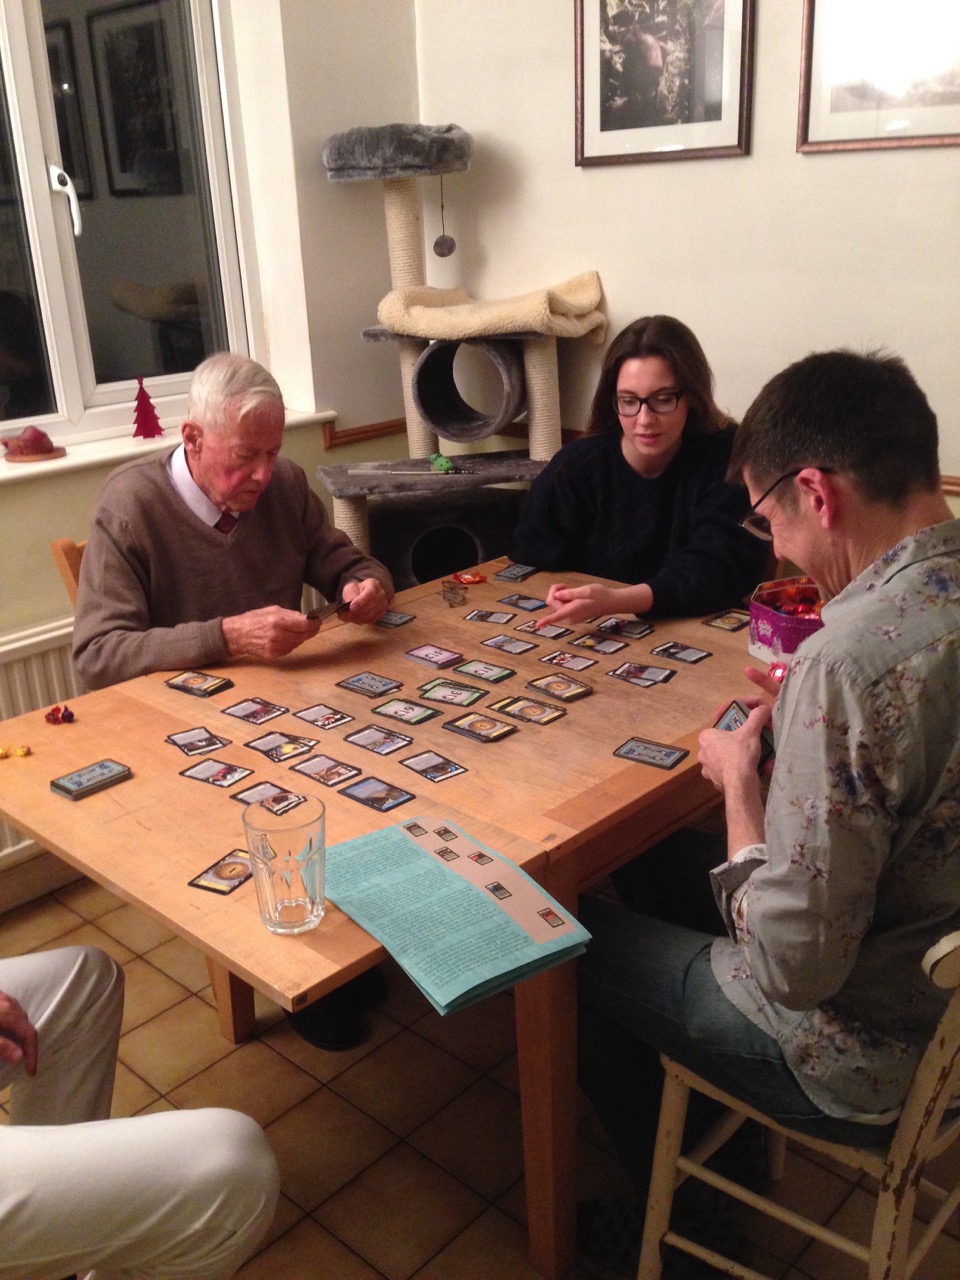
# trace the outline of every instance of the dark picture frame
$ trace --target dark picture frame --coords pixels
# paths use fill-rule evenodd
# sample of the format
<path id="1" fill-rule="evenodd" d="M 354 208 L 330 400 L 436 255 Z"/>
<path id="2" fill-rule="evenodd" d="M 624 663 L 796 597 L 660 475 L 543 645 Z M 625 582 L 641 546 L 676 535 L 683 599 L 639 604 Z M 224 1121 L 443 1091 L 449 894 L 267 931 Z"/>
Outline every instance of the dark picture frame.
<path id="1" fill-rule="evenodd" d="M 149 0 L 92 12 L 87 19 L 107 173 L 112 195 L 179 195 L 183 190 L 166 30 L 161 5 Z"/>
<path id="2" fill-rule="evenodd" d="M 575 163 L 583 166 L 742 156 L 750 153 L 756 0 L 692 0 L 681 6 L 674 0 L 575 0 L 576 79 Z"/>
<path id="3" fill-rule="evenodd" d="M 806 153 L 960 145 L 960 57 L 951 63 L 947 21 L 956 18 L 956 0 L 911 0 L 910 27 L 917 34 L 909 38 L 899 23 L 877 24 L 868 41 L 858 38 L 848 0 L 804 0 L 800 100 L 798 118 L 797 152 Z M 909 54 L 916 59 L 911 72 Z"/>
<path id="4" fill-rule="evenodd" d="M 45 25 L 46 45 L 61 156 L 62 167 L 69 175 L 79 198 L 89 198 L 94 195 L 80 87 L 77 77 L 75 53 L 70 22 L 62 21 Z"/>

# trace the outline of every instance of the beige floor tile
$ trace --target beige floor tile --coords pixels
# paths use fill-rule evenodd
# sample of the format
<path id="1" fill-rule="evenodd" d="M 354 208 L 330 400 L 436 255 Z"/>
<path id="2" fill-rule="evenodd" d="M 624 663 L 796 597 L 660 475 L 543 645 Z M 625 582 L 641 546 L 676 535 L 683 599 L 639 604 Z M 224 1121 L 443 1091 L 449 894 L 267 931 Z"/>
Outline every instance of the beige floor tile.
<path id="1" fill-rule="evenodd" d="M 221 1036 L 216 1013 L 195 996 L 190 997 L 122 1036 L 118 1058 L 160 1092 L 165 1094 L 234 1050 L 234 1046 Z"/>
<path id="2" fill-rule="evenodd" d="M 819 1242 L 813 1242 L 799 1257 L 795 1266 L 816 1280 L 863 1280 L 864 1269 L 862 1265 Z M 868 1244 L 875 1203 L 874 1196 L 857 1187 L 827 1224 L 839 1232 L 846 1232 L 861 1243 Z M 915 1280 L 951 1280 L 960 1274 L 960 1242 L 955 1237 L 942 1235 L 937 1240 L 924 1260 L 914 1274 Z"/>
<path id="3" fill-rule="evenodd" d="M 123 965 L 125 977 L 124 1010 L 122 1029 L 124 1033 L 146 1022 L 189 996 L 188 990 L 146 961 L 137 956 Z"/>
<path id="4" fill-rule="evenodd" d="M 410 1025 L 432 1011 L 432 1007 L 423 995 L 414 985 L 396 962 L 388 958 L 380 966 L 387 983 L 388 994 L 386 999 L 377 1007 L 401 1025 Z"/>
<path id="5" fill-rule="evenodd" d="M 328 1086 L 401 1136 L 408 1134 L 476 1080 L 476 1072 L 462 1062 L 408 1030 L 403 1030 L 332 1081 Z"/>
<path id="6" fill-rule="evenodd" d="M 32 951 L 50 950 L 73 945 L 79 945 L 97 947 L 113 958 L 121 967 L 134 958 L 135 953 L 117 939 L 90 922 L 81 922 L 77 927 L 39 946 L 31 948 Z"/>
<path id="7" fill-rule="evenodd" d="M 174 936 L 172 931 L 130 905 L 124 905 L 99 917 L 97 925 L 141 955 Z"/>
<path id="8" fill-rule="evenodd" d="M 466 1009 L 443 1016 L 433 1011 L 415 1024 L 416 1032 L 481 1072 L 486 1073 L 516 1051 L 513 999 L 507 993 L 499 993 Z"/>
<path id="9" fill-rule="evenodd" d="M 266 1134 L 280 1166 L 282 1189 L 294 1202 L 308 1210 L 315 1208 L 388 1150 L 398 1139 L 374 1120 L 326 1088 L 321 1088 L 268 1127 Z"/>
<path id="10" fill-rule="evenodd" d="M 151 963 L 192 992 L 196 993 L 203 988 L 209 986 L 210 980 L 204 955 L 199 949 L 179 937 L 173 937 L 151 948 L 144 953 Z"/>
<path id="11" fill-rule="evenodd" d="M 166 1098 L 162 1097 L 158 1097 L 156 1101 L 141 1109 L 135 1114 L 142 1115 L 157 1114 L 172 1111 L 178 1109 Z"/>
<path id="12" fill-rule="evenodd" d="M 391 1280 L 408 1280 L 485 1210 L 483 1199 L 407 1145 L 401 1143 L 318 1209 L 313 1216 Z"/>
<path id="13" fill-rule="evenodd" d="M 487 1079 L 481 1079 L 411 1134 L 408 1139 L 412 1145 L 487 1199 L 492 1200 L 503 1193 L 522 1176 L 523 1164 L 519 1098 Z"/>
<path id="14" fill-rule="evenodd" d="M 314 1220 L 306 1218 L 252 1259 L 237 1274 L 237 1280 L 325 1280 L 380 1280 L 379 1273 L 365 1263 Z"/>
<path id="15" fill-rule="evenodd" d="M 142 1079 L 122 1063 L 118 1061 L 115 1079 L 111 1113 L 112 1118 L 131 1116 L 138 1113 L 161 1098 L 160 1094 Z"/>
<path id="16" fill-rule="evenodd" d="M 576 1165 L 577 1175 L 577 1200 L 633 1199 L 634 1194 L 632 1184 L 625 1167 L 617 1156 L 582 1138 L 578 1140 Z"/>
<path id="17" fill-rule="evenodd" d="M 851 1184 L 836 1173 L 810 1161 L 794 1151 L 789 1149 L 782 1181 L 766 1189 L 764 1193 L 775 1202 L 823 1224 L 836 1212 L 851 1192 Z M 786 1263 L 794 1263 L 808 1245 L 810 1237 L 768 1215 L 743 1207 L 742 1222 L 751 1242 Z"/>
<path id="18" fill-rule="evenodd" d="M 494 1208 L 490 1208 L 471 1224 L 446 1247 L 415 1274 L 415 1280 L 492 1280 L 542 1280 L 529 1259 L 526 1231 Z"/>
<path id="19" fill-rule="evenodd" d="M 491 1079 L 497 1083 L 515 1093 L 520 1093 L 518 1062 L 517 1055 L 513 1053 L 488 1073 Z"/>
<path id="20" fill-rule="evenodd" d="M 26 954 L 40 948 L 84 923 L 81 915 L 48 896 L 3 913 L 0 931 L 0 958 Z"/>
<path id="21" fill-rule="evenodd" d="M 311 1074 L 319 1081 L 327 1082 L 338 1076 L 371 1053 L 380 1045 L 399 1033 L 401 1028 L 394 1020 L 375 1010 L 370 1015 L 371 1034 L 366 1041 L 352 1049 L 339 1052 L 331 1052 L 317 1048 L 300 1037 L 283 1018 L 262 1033 L 263 1041 Z"/>
<path id="22" fill-rule="evenodd" d="M 100 916 L 123 905 L 123 900 L 106 888 L 87 878 L 82 878 L 56 891 L 52 897 L 77 912 L 87 920 L 94 920 Z"/>
<path id="23" fill-rule="evenodd" d="M 262 1126 L 266 1126 L 321 1087 L 314 1078 L 257 1039 L 239 1046 L 229 1055 L 170 1092 L 169 1097 L 177 1107 L 225 1106 L 242 1111 L 254 1118 Z"/>

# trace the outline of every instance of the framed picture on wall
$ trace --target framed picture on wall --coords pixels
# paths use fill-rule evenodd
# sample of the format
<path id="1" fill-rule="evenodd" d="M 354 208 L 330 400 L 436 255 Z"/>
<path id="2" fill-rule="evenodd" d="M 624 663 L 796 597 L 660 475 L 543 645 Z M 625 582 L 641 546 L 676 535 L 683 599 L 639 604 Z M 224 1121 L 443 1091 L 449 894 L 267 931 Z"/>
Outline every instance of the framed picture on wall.
<path id="1" fill-rule="evenodd" d="M 750 139 L 755 0 L 621 0 L 575 0 L 576 68 L 576 165 L 583 166 L 748 155 Z"/>
<path id="2" fill-rule="evenodd" d="M 70 175 L 79 198 L 89 198 L 93 193 L 87 144 L 71 30 L 68 21 L 46 25 L 46 44 L 62 164 L 63 169 Z"/>
<path id="3" fill-rule="evenodd" d="M 167 39 L 161 3 L 135 3 L 89 13 L 87 20 L 109 186 L 113 195 L 159 195 L 180 194 L 183 190 Z"/>
<path id="4" fill-rule="evenodd" d="M 960 145 L 960 4 L 955 0 L 910 0 L 909 6 L 879 0 L 804 0 L 800 101 L 797 151 L 812 152 L 953 145 Z"/>

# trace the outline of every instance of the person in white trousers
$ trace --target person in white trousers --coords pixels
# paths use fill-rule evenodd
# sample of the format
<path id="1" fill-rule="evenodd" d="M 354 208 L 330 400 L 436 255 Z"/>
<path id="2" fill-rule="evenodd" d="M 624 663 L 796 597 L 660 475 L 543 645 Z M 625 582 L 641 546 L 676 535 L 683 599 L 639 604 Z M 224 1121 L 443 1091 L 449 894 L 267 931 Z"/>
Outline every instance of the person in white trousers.
<path id="1" fill-rule="evenodd" d="M 279 1191 L 277 1164 L 260 1127 L 247 1116 L 224 1108 L 186 1110 L 108 1120 L 123 1005 L 123 973 L 105 953 L 89 946 L 68 948 L 0 960 L 0 1087 L 11 1085 L 10 1124 L 0 1127 L 0 1280 L 60 1280 L 71 1273 L 97 1280 L 224 1280 L 234 1274 L 262 1237 L 272 1219 Z"/>

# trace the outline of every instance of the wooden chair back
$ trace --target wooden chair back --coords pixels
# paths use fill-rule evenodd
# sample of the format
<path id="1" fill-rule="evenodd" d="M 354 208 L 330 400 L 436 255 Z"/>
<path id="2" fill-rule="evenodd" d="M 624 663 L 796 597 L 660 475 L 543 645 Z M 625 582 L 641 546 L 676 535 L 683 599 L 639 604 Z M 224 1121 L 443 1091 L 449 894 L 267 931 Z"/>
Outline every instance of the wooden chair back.
<path id="1" fill-rule="evenodd" d="M 51 551 L 56 565 L 61 575 L 72 605 L 76 606 L 78 585 L 81 562 L 86 542 L 76 542 L 68 538 L 59 538 L 51 542 Z"/>

